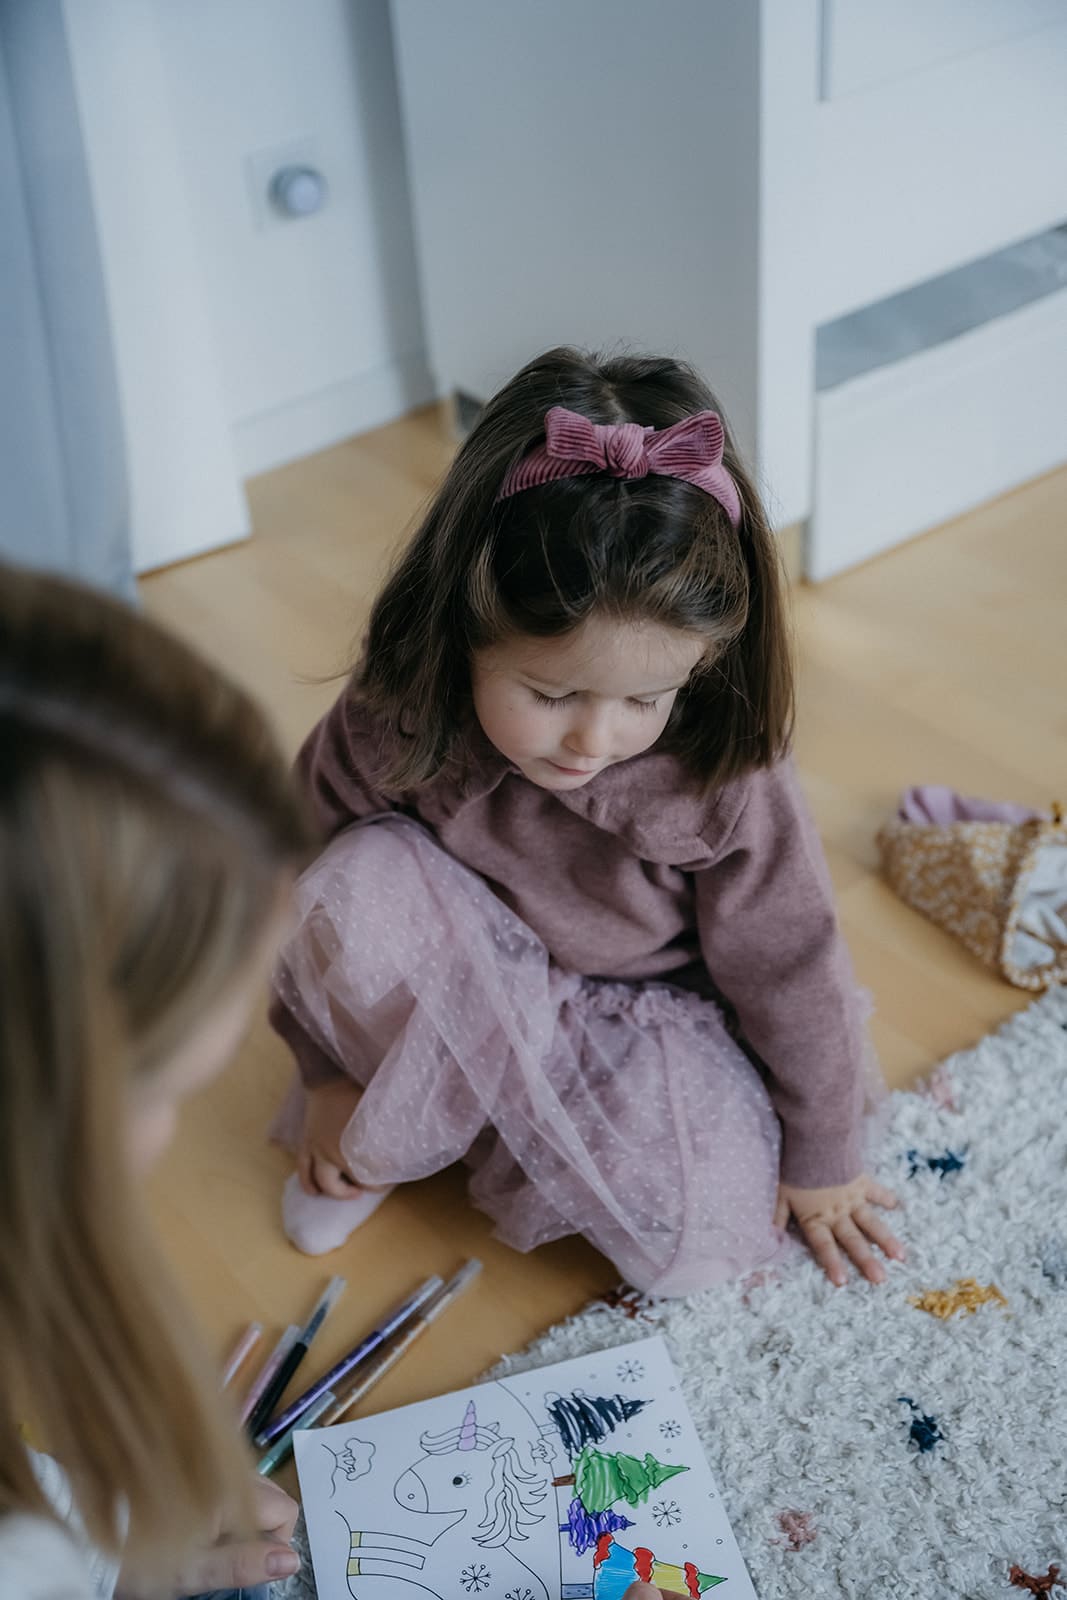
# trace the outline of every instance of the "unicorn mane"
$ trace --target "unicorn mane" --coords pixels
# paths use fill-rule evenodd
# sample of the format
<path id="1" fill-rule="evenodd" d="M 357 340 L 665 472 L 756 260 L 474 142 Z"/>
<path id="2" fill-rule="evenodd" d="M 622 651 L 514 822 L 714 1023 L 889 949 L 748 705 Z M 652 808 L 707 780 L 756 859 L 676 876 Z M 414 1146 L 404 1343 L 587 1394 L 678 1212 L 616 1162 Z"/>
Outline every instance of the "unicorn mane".
<path id="1" fill-rule="evenodd" d="M 499 1424 L 479 1425 L 475 1406 L 472 1401 L 467 1407 L 461 1426 L 439 1434 L 422 1434 L 419 1443 L 428 1457 L 473 1451 L 491 1452 L 491 1479 L 485 1501 L 485 1515 L 474 1537 L 478 1545 L 494 1549 L 515 1539 L 525 1541 L 528 1536 L 522 1530 L 543 1520 L 545 1513 L 534 1509 L 543 1501 L 548 1487 L 545 1478 L 524 1468 L 512 1437 L 502 1437 Z"/>
<path id="2" fill-rule="evenodd" d="M 545 1513 L 534 1509 L 544 1500 L 548 1487 L 545 1479 L 525 1470 L 520 1460 L 512 1439 L 499 1440 L 493 1455 L 493 1468 L 491 1484 L 486 1496 L 486 1514 L 475 1537 L 476 1543 L 486 1548 L 494 1548 L 512 1541 L 525 1541 L 528 1536 L 522 1530 L 543 1520 Z"/>

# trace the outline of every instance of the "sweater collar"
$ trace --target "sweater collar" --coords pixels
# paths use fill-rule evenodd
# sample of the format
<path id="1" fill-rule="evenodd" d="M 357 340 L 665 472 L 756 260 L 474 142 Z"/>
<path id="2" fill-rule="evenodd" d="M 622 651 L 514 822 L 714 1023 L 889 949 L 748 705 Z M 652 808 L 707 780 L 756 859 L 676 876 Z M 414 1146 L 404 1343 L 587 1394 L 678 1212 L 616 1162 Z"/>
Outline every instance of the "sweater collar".
<path id="1" fill-rule="evenodd" d="M 454 780 L 464 804 L 482 799 L 508 782 L 523 786 L 542 797 L 546 812 L 556 805 L 609 834 L 619 837 L 641 858 L 666 865 L 696 864 L 710 859 L 713 853 L 707 838 L 712 815 L 717 809 L 717 797 L 709 794 L 673 754 L 655 748 L 605 769 L 579 789 L 554 791 L 535 785 L 491 743 L 477 722 L 468 731 L 457 754 Z"/>

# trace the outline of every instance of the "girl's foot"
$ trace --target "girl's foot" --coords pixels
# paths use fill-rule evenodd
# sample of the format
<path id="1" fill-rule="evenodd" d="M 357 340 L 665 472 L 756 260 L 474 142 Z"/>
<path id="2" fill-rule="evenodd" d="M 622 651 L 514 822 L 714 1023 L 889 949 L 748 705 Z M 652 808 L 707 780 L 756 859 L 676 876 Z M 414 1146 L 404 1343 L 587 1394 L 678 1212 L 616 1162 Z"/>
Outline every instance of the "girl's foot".
<path id="1" fill-rule="evenodd" d="M 341 1199 L 323 1195 L 309 1195 L 302 1188 L 298 1175 L 294 1172 L 287 1181 L 283 1192 L 282 1209 L 284 1229 L 288 1238 L 302 1252 L 312 1255 L 329 1253 L 344 1244 L 352 1232 L 371 1216 L 391 1192 L 391 1188 L 355 1190 L 351 1198 Z"/>

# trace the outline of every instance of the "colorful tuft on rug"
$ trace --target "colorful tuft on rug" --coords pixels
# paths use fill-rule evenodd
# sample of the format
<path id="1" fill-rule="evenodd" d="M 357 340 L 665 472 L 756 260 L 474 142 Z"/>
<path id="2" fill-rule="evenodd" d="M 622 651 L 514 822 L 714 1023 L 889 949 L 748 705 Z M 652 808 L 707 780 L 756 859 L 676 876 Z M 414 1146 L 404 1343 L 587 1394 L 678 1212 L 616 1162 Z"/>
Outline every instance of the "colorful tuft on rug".
<path id="1" fill-rule="evenodd" d="M 497 1372 L 514 1372 L 660 1331 L 668 1342 L 757 1591 L 767 1600 L 898 1600 L 995 1600 L 1020 1591 L 1067 1599 L 1067 992 L 1055 989 L 974 1049 L 950 1058 L 920 1090 L 892 1095 L 874 1171 L 898 1191 L 905 1208 L 894 1220 L 910 1256 L 880 1288 L 855 1281 L 835 1291 L 798 1245 L 771 1273 L 679 1302 L 649 1300 L 623 1289 L 552 1331 Z"/>

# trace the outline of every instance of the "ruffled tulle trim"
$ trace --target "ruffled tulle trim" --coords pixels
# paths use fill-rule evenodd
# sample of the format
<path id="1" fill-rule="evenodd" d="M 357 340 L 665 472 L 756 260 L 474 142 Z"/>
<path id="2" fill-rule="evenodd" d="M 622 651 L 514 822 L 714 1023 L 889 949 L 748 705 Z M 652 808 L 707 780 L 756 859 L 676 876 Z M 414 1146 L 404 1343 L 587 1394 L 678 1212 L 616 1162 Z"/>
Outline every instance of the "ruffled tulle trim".
<path id="1" fill-rule="evenodd" d="M 698 993 L 661 983 L 636 984 L 561 975 L 553 985 L 553 994 L 560 1004 L 571 1005 L 588 1017 L 620 1017 L 643 1029 L 667 1026 L 680 1029 L 692 1035 L 721 1021 L 721 1014 L 714 1005 Z"/>

